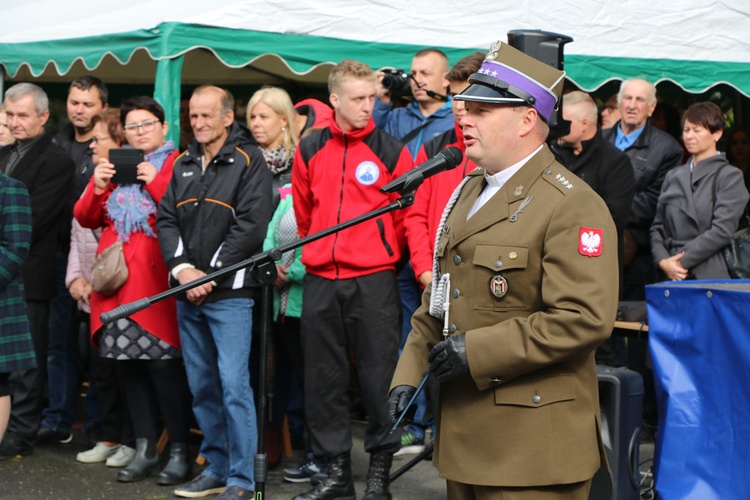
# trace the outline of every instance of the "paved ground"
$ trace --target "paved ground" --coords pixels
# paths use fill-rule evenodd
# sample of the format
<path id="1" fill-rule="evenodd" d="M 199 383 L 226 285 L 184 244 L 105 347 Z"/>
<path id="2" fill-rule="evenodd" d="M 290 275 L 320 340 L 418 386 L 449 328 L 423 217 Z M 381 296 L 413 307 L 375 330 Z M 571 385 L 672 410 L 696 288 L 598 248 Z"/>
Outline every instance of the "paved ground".
<path id="1" fill-rule="evenodd" d="M 151 478 L 135 484 L 123 484 L 116 481 L 117 469 L 108 468 L 103 464 L 81 464 L 75 461 L 75 454 L 86 449 L 88 444 L 83 431 L 76 431 L 70 444 L 42 445 L 35 447 L 33 455 L 0 463 L 0 499 L 24 500 L 29 499 L 138 499 L 151 500 L 173 498 L 172 488 L 155 485 L 155 479 Z M 444 484 L 430 462 L 422 461 L 394 482 L 391 489 L 395 500 L 445 499 Z M 283 467 L 297 466 L 297 457 L 286 459 L 275 470 L 269 471 L 265 494 L 266 499 L 290 499 L 310 488 L 309 484 L 295 484 L 284 482 L 281 476 Z M 363 450 L 364 424 L 353 423 L 355 442 L 353 453 L 355 485 L 359 499 L 363 494 L 368 459 Z M 409 459 L 396 458 L 393 471 L 405 464 Z"/>
<path id="2" fill-rule="evenodd" d="M 87 439 L 81 430 L 74 432 L 74 441 L 65 445 L 42 445 L 35 447 L 33 455 L 0 463 L 0 499 L 24 500 L 29 499 L 137 499 L 152 500 L 173 498 L 172 487 L 157 486 L 152 478 L 133 484 L 123 484 L 116 481 L 116 469 L 107 468 L 104 464 L 81 464 L 75 461 L 75 454 L 87 448 Z M 442 500 L 446 499 L 444 484 L 429 461 L 422 461 L 394 482 L 391 489 L 395 500 Z M 309 488 L 308 484 L 295 484 L 284 482 L 281 476 L 281 469 L 297 465 L 297 457 L 284 460 L 280 466 L 269 472 L 265 493 L 266 499 L 290 499 Z M 362 440 L 364 425 L 360 423 L 353 423 L 355 446 L 353 451 L 354 473 L 358 497 L 362 497 L 367 467 L 367 457 L 364 453 Z M 654 444 L 641 444 L 640 457 L 642 476 L 650 468 L 654 449 Z M 642 490 L 642 499 L 649 500 L 654 498 L 650 491 L 651 481 L 646 477 Z M 395 458 L 392 472 L 409 462 L 409 458 Z"/>

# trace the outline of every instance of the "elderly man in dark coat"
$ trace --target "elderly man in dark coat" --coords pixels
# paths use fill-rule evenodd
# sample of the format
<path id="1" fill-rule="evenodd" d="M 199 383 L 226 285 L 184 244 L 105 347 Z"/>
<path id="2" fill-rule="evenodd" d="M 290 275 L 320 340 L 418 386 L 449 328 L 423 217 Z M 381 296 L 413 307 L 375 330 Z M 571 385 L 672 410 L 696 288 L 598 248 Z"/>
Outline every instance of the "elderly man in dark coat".
<path id="1" fill-rule="evenodd" d="M 635 177 L 629 157 L 603 138 L 598 130 L 596 104 L 588 94 L 580 91 L 574 91 L 563 95 L 563 118 L 570 122 L 570 132 L 558 140 L 551 148 L 558 161 L 590 186 L 605 202 L 615 223 L 618 239 L 618 254 L 620 285 L 622 291 L 624 250 L 623 234 L 629 220 L 631 207 L 635 193 Z M 623 337 L 612 336 L 597 349 L 596 354 L 597 363 L 613 366 L 624 366 L 627 361 L 626 347 Z"/>
<path id="2" fill-rule="evenodd" d="M 49 330 L 49 304 L 57 292 L 56 280 L 57 272 L 58 226 L 65 215 L 68 198 L 72 189 L 74 166 L 73 161 L 58 147 L 52 143 L 52 138 L 44 131 L 49 115 L 47 94 L 39 87 L 29 83 L 18 83 L 5 92 L 6 114 L 10 131 L 16 140 L 15 144 L 0 151 L 0 167 L 6 175 L 22 182 L 28 190 L 31 202 L 32 220 L 32 239 L 28 257 L 22 270 L 29 324 L 37 360 L 37 368 L 15 372 L 12 377 L 13 391 L 13 406 L 8 431 L 0 446 L 0 460 L 30 453 L 40 424 L 43 407 L 43 392 L 47 382 L 46 365 Z"/>

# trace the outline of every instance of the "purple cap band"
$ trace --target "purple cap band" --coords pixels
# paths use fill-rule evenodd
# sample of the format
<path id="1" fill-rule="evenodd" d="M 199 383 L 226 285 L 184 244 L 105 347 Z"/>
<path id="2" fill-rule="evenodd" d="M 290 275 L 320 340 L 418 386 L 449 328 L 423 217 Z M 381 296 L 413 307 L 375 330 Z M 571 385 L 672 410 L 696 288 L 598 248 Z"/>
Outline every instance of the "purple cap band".
<path id="1" fill-rule="evenodd" d="M 478 73 L 498 79 L 527 93 L 536 100 L 533 104 L 529 103 L 548 121 L 553 113 L 556 103 L 556 97 L 548 89 L 538 82 L 515 70 L 496 61 L 485 60 L 482 65 Z"/>

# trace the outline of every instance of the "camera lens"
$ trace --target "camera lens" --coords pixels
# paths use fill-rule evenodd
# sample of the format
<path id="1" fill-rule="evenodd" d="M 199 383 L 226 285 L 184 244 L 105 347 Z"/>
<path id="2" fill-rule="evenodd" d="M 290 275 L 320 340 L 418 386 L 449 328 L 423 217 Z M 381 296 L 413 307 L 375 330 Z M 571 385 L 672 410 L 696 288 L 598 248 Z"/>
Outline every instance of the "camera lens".
<path id="1" fill-rule="evenodd" d="M 395 70 L 384 70 L 385 75 L 383 77 L 381 84 L 384 88 L 392 91 L 393 92 L 403 92 L 410 89 L 409 75 L 403 69 L 399 69 Z"/>

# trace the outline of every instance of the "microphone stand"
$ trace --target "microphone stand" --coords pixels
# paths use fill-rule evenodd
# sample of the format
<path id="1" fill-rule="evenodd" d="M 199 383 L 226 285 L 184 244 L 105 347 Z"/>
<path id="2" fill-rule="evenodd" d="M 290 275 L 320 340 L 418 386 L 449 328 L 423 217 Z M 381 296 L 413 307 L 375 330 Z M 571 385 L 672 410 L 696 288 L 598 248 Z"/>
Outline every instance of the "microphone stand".
<path id="1" fill-rule="evenodd" d="M 283 253 L 385 214 L 408 207 L 414 203 L 414 192 L 424 179 L 413 179 L 397 192 L 402 196 L 385 206 L 282 246 L 261 253 L 205 276 L 158 294 L 121 305 L 110 311 L 102 313 L 100 317 L 102 322 L 107 324 L 141 311 L 160 301 L 174 297 L 190 289 L 212 281 L 216 281 L 241 269 L 250 268 L 255 269 L 257 280 L 262 284 L 260 358 L 258 425 L 258 448 L 254 463 L 254 470 L 256 485 L 254 500 L 263 500 L 265 496 L 265 485 L 267 477 L 267 456 L 265 452 L 265 434 L 267 399 L 266 388 L 268 341 L 271 329 L 272 285 L 277 276 L 275 262 L 280 259 Z"/>

